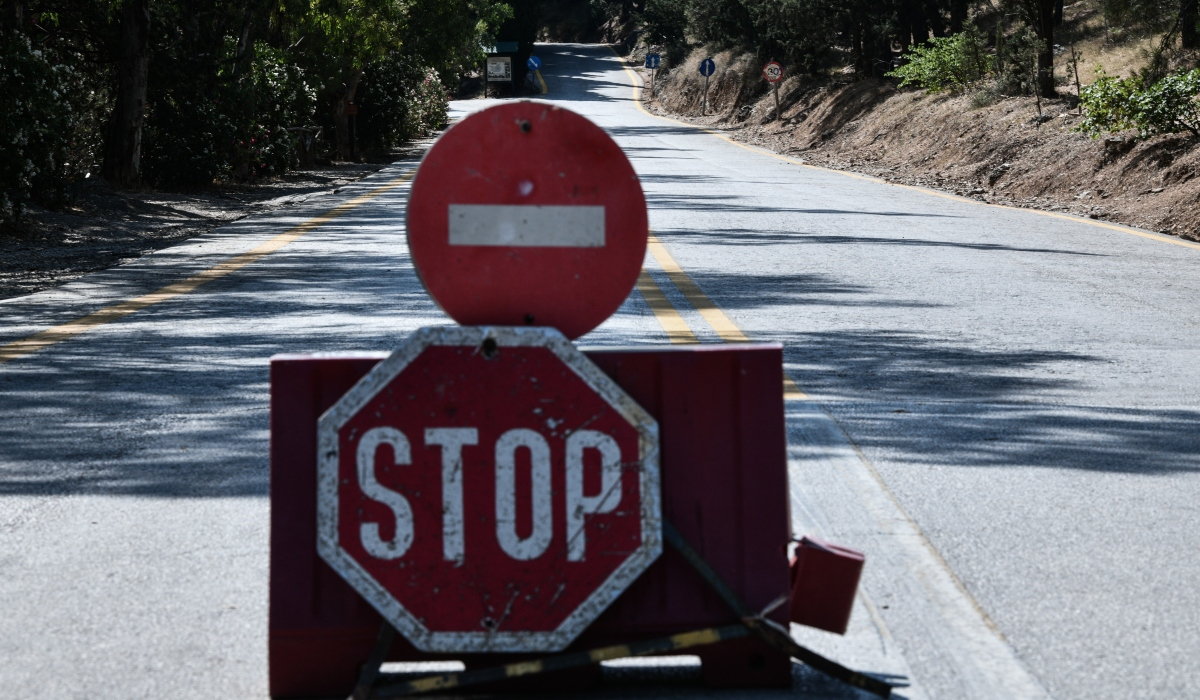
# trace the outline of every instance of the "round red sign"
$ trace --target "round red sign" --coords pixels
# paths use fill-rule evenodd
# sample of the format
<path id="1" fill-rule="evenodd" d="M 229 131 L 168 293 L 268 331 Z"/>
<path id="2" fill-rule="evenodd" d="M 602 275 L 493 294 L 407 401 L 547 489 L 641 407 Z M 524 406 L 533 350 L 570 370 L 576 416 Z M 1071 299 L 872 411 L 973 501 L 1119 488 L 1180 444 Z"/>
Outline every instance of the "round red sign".
<path id="1" fill-rule="evenodd" d="M 783 78 L 784 72 L 782 65 L 775 61 L 771 61 L 766 64 L 763 69 L 763 75 L 766 80 L 771 83 L 775 83 L 779 81 Z"/>
<path id="2" fill-rule="evenodd" d="M 450 317 L 464 325 L 552 326 L 571 339 L 587 333 L 613 314 L 633 289 L 644 258 L 648 231 L 646 204 L 636 173 L 618 145 L 602 129 L 580 115 L 548 103 L 525 101 L 492 107 L 470 115 L 448 130 L 427 153 L 415 176 L 408 208 L 408 244 L 418 273 L 430 295 Z"/>

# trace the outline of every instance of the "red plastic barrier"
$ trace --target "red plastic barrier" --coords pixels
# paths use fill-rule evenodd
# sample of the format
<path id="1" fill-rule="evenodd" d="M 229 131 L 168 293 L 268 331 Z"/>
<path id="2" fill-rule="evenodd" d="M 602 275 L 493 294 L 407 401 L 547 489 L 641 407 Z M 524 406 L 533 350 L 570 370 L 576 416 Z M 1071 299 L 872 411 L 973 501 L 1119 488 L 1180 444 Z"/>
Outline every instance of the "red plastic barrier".
<path id="1" fill-rule="evenodd" d="M 779 345 L 726 345 L 646 349 L 588 350 L 587 355 L 660 423 L 663 513 L 751 608 L 761 609 L 788 591 L 789 579 L 786 551 L 790 536 L 782 387 L 782 351 Z M 348 694 L 380 628 L 380 616 L 316 556 L 316 419 L 385 355 L 339 356 L 282 355 L 271 361 L 271 533 L 269 643 L 270 692 L 274 697 Z M 574 651 L 735 622 L 736 617 L 679 555 L 669 549 L 570 647 Z M 791 682 L 791 660 L 753 637 L 698 649 L 705 683 L 717 686 L 788 686 Z M 398 661 L 458 658 L 470 668 L 511 661 L 514 656 L 422 654 L 398 637 L 389 659 Z M 553 680 L 557 686 L 587 684 L 595 673 L 575 672 Z M 786 624 L 788 611 L 780 609 L 771 617 Z"/>
<path id="2" fill-rule="evenodd" d="M 840 634 L 846 633 L 865 558 L 864 553 L 807 536 L 801 539 L 791 562 L 790 618 L 792 622 Z"/>

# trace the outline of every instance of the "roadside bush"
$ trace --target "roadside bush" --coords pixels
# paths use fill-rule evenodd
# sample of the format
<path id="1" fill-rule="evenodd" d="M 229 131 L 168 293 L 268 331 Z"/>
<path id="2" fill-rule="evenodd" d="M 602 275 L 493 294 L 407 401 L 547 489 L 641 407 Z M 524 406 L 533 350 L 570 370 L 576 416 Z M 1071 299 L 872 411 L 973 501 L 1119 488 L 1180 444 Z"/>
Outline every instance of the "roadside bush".
<path id="1" fill-rule="evenodd" d="M 1178 133 L 1187 131 L 1200 138 L 1200 104 L 1196 101 L 1200 93 L 1200 69 L 1166 76 L 1148 87 L 1140 76 L 1124 79 L 1112 77 L 1098 69 L 1096 81 L 1081 90 L 1080 101 L 1085 117 L 1075 129 L 1097 138 L 1103 134 L 1136 129 L 1140 138 L 1147 138 L 1154 135 Z"/>
<path id="2" fill-rule="evenodd" d="M 687 20 L 687 0 L 646 0 L 644 9 L 639 17 L 645 36 L 649 43 L 671 47 L 686 45 Z"/>
<path id="3" fill-rule="evenodd" d="M 997 50 L 997 57 L 995 63 L 995 89 L 998 94 L 1007 95 L 1033 95 L 1037 88 L 1037 65 L 1038 55 L 1044 44 L 1030 27 L 1023 25 L 1003 39 Z"/>
<path id="4" fill-rule="evenodd" d="M 449 95 L 435 70 L 417 65 L 412 58 L 396 52 L 368 66 L 354 100 L 361 106 L 357 120 L 358 139 L 362 147 L 368 149 L 389 149 L 408 139 L 427 136 L 444 127 L 447 120 Z"/>
<path id="5" fill-rule="evenodd" d="M 885 75 L 902 79 L 900 86 L 916 85 L 934 94 L 945 90 L 960 91 L 974 85 L 988 74 L 992 67 L 992 57 L 986 51 L 985 41 L 976 28 L 972 27 L 966 31 L 951 36 L 931 39 L 929 43 L 913 47 L 904 57 L 908 62 Z"/>
<path id="6" fill-rule="evenodd" d="M 1183 73 L 1168 75 L 1147 89 L 1140 91 L 1133 96 L 1135 119 L 1141 137 L 1159 134 L 1181 133 L 1185 130 L 1200 138 L 1200 104 L 1196 101 L 1200 91 L 1200 69 Z"/>
<path id="7" fill-rule="evenodd" d="M 282 51 L 259 44 L 240 72 L 232 60 L 236 42 L 226 40 L 226 52 L 231 58 L 216 75 L 188 74 L 181 69 L 187 63 L 163 67 L 152 82 L 144 135 L 143 160 L 146 181 L 159 186 L 204 187 L 215 180 L 244 179 L 281 173 L 298 165 L 295 138 L 285 128 L 312 124 L 316 95 L 306 83 L 301 69 L 286 62 Z"/>
<path id="8" fill-rule="evenodd" d="M 75 75 L 68 66 L 59 64 L 33 45 L 27 37 L 15 32 L 5 32 L 0 35 L 0 109 L 0 225 L 18 220 L 29 202 L 54 207 L 66 202 L 77 165 L 68 162 L 71 137 L 78 119 L 73 98 Z"/>

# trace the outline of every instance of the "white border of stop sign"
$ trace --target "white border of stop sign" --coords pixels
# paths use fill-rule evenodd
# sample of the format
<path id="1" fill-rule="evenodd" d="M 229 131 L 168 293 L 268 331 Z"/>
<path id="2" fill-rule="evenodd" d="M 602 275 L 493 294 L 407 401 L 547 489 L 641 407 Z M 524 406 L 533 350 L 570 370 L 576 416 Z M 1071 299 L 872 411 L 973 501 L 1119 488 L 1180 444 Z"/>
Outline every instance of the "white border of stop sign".
<path id="1" fill-rule="evenodd" d="M 656 421 L 558 331 L 550 328 L 490 327 L 445 327 L 421 329 L 362 379 L 318 420 L 318 554 L 421 652 L 547 652 L 563 650 L 621 594 L 662 552 L 658 427 Z M 486 348 L 489 342 L 496 351 L 516 347 L 546 347 L 638 432 L 639 447 L 640 509 L 642 544 L 553 631 L 523 631 L 510 621 L 511 628 L 474 632 L 430 630 L 343 548 L 339 541 L 339 435 L 343 426 L 430 346 L 445 346 Z M 412 543 L 411 527 L 406 542 L 400 527 L 391 541 L 379 541 L 377 526 L 372 539 L 369 525 L 363 529 L 363 545 L 374 557 L 400 558 Z M 390 499 L 400 525 L 405 504 L 399 493 L 382 488 L 371 476 L 358 486 L 366 495 L 386 503 Z M 537 550 L 536 533 L 526 541 L 505 542 L 504 532 L 497 532 L 508 555 L 526 560 L 525 549 Z M 449 560 L 461 532 L 454 532 L 453 517 L 447 517 L 443 538 Z M 455 435 L 434 436 L 445 456 L 454 454 Z M 591 447 L 602 448 L 603 435 L 580 429 L 579 437 Z M 603 498 L 587 503 L 576 504 L 586 512 L 606 512 Z M 455 491 L 455 483 L 443 483 L 443 500 Z M 453 516 L 453 504 L 443 503 L 445 512 Z M 505 473 L 497 463 L 497 480 Z M 458 507 L 461 526 L 461 502 Z"/>

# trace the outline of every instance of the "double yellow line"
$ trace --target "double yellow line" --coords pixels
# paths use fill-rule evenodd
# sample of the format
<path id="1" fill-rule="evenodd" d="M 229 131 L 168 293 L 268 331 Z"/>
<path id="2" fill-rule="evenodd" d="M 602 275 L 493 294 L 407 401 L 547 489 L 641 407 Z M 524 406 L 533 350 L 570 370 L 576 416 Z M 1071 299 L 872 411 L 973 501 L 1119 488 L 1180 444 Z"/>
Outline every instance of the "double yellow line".
<path id="1" fill-rule="evenodd" d="M 722 341 L 729 343 L 747 343 L 750 339 L 730 320 L 687 274 L 675 260 L 660 240 L 652 232 L 648 238 L 648 249 L 670 282 L 713 330 Z M 680 313 L 670 301 L 662 287 L 643 269 L 638 279 L 637 288 L 670 341 L 677 344 L 694 344 L 700 341 Z M 790 378 L 784 376 L 784 396 L 788 399 L 802 399 L 807 397 Z"/>
<path id="2" fill-rule="evenodd" d="M 143 309 L 191 292 L 208 283 L 226 276 L 251 264 L 289 244 L 307 233 L 396 188 L 412 178 L 415 170 L 334 208 L 278 235 L 248 251 L 235 256 L 199 273 L 150 293 L 109 306 L 93 313 L 16 341 L 0 346 L 0 365 L 33 353 L 95 328 L 118 320 Z"/>

